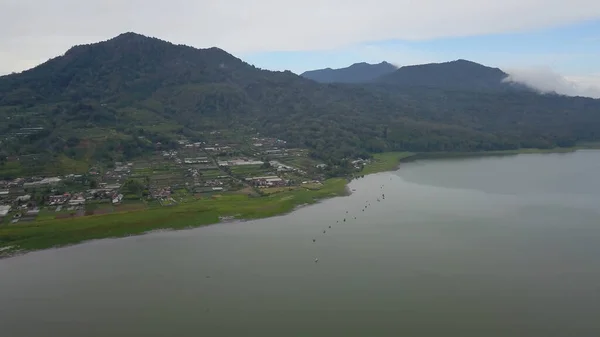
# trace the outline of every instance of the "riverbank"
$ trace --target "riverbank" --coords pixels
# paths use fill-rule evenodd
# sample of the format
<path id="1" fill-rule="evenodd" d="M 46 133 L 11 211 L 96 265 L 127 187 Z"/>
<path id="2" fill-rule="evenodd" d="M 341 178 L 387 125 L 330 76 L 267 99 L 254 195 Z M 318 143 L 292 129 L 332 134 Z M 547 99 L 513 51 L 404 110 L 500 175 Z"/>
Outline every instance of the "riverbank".
<path id="1" fill-rule="evenodd" d="M 0 258 L 31 251 L 71 245 L 94 239 L 115 238 L 141 234 L 162 229 L 172 230 L 203 226 L 218 223 L 221 217 L 232 217 L 239 220 L 259 219 L 287 213 L 302 205 L 313 204 L 325 198 L 347 195 L 347 181 L 344 177 L 326 180 L 319 189 L 307 189 L 301 188 L 261 197 L 251 197 L 240 194 L 223 195 L 208 199 L 203 199 L 170 207 L 160 207 L 102 215 L 95 215 L 66 219 L 52 219 L 37 221 L 27 224 L 12 225 L 0 228 Z"/>
<path id="2" fill-rule="evenodd" d="M 600 150 L 600 144 L 594 144 L 590 144 L 573 147 L 563 148 L 540 149 L 530 148 L 517 149 L 513 150 L 490 151 L 468 152 L 432 152 L 412 153 L 409 155 L 402 156 L 399 160 L 400 163 L 404 163 L 419 160 L 448 159 L 455 159 L 466 158 L 483 157 L 506 156 L 525 154 L 542 154 L 565 153 L 571 153 L 580 150 Z"/>
<path id="3" fill-rule="evenodd" d="M 600 144 L 587 144 L 581 146 L 565 148 L 540 149 L 526 148 L 513 150 L 491 151 L 467 152 L 422 152 L 418 153 L 412 152 L 387 152 L 374 154 L 372 161 L 358 174 L 365 175 L 396 170 L 400 163 L 410 162 L 415 160 L 436 159 L 468 158 L 475 157 L 500 156 L 504 156 L 524 154 L 538 154 L 561 153 L 567 153 L 574 152 L 578 150 L 593 149 L 600 149 Z"/>
<path id="4" fill-rule="evenodd" d="M 328 179 L 319 189 L 300 188 L 260 197 L 252 197 L 242 194 L 227 194 L 208 199 L 202 199 L 170 207 L 158 207 L 101 215 L 95 215 L 65 219 L 52 219 L 36 221 L 31 223 L 0 227 L 0 258 L 26 252 L 75 244 L 90 240 L 131 236 L 158 230 L 174 230 L 202 226 L 219 223 L 224 218 L 235 220 L 248 220 L 271 217 L 288 213 L 300 207 L 312 204 L 324 199 L 348 194 L 347 179 L 343 178 Z M 486 156 L 518 155 L 516 154 L 572 152 L 583 148 L 579 147 L 547 150 L 525 149 L 510 151 L 478 152 L 464 153 L 427 153 L 393 152 L 375 154 L 370 163 L 361 171 L 360 176 L 395 170 L 401 162 L 425 159 L 433 159 Z"/>
<path id="5" fill-rule="evenodd" d="M 398 166 L 400 162 L 416 155 L 415 153 L 409 152 L 386 152 L 384 153 L 373 154 L 373 158 L 369 164 L 364 167 L 360 174 L 365 175 L 395 170 Z"/>

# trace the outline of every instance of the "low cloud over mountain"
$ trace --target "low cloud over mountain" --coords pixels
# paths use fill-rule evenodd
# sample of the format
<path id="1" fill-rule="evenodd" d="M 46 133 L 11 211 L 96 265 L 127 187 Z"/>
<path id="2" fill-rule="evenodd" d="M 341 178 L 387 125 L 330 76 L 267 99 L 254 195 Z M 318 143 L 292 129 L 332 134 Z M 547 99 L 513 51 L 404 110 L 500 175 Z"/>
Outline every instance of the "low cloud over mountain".
<path id="1" fill-rule="evenodd" d="M 543 93 L 555 93 L 570 96 L 579 96 L 595 98 L 600 98 L 600 76 L 595 77 L 591 76 L 587 77 L 567 78 L 553 71 L 552 69 L 544 67 L 539 67 L 535 68 L 508 69 L 504 70 L 510 75 L 504 81 L 511 82 L 516 82 L 524 84 Z"/>

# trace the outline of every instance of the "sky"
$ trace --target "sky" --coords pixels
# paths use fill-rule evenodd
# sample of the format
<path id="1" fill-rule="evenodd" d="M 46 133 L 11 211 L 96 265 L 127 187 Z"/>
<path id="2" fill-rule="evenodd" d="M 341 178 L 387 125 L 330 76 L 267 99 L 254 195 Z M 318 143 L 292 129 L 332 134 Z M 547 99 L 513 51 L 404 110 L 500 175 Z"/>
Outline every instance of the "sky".
<path id="1" fill-rule="evenodd" d="M 297 73 L 312 69 L 344 67 L 356 62 L 380 62 L 385 60 L 398 66 L 465 59 L 503 69 L 513 80 L 527 83 L 543 91 L 554 91 L 569 95 L 581 95 L 600 98 L 600 0 L 505 0 L 501 1 L 469 0 L 374 0 L 367 1 L 317 0 L 290 1 L 286 0 L 168 0 L 0 0 L 0 74 L 22 71 L 63 53 L 73 45 L 102 41 L 130 31 L 200 48 L 217 46 L 258 67 L 273 70 L 291 70 Z"/>

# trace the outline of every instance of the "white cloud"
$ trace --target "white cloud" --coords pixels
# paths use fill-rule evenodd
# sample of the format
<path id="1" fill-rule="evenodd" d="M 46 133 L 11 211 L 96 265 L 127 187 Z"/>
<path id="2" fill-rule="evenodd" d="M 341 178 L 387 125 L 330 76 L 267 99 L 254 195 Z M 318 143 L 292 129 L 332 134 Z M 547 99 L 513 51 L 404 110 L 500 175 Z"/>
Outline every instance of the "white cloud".
<path id="1" fill-rule="evenodd" d="M 596 98 L 600 98 L 600 74 L 585 76 L 562 76 L 551 69 L 546 67 L 535 67 L 537 68 L 514 69 L 505 69 L 504 71 L 509 74 L 508 81 L 523 83 L 543 93 L 550 93 L 554 92 L 560 94 L 571 96 L 582 96 Z"/>
<path id="2" fill-rule="evenodd" d="M 62 53 L 72 45 L 107 39 L 125 31 L 132 31 L 198 47 L 218 46 L 234 53 L 244 52 L 336 49 L 365 42 L 392 39 L 414 40 L 523 31 L 577 22 L 588 19 L 600 18 L 600 0 L 515 0 L 493 1 L 471 0 L 378 0 L 364 1 L 330 0 L 219 0 L 168 0 L 0 0 L 0 50 L 5 52 L 0 61 L 0 73 L 22 69 L 21 60 L 44 60 Z"/>

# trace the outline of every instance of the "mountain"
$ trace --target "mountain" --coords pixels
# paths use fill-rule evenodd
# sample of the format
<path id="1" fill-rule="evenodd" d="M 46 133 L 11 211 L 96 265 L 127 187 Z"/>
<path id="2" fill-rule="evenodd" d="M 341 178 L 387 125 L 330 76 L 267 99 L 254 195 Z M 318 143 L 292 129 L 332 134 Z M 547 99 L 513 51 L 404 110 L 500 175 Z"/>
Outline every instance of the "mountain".
<path id="1" fill-rule="evenodd" d="M 441 88 L 455 90 L 473 90 L 477 91 L 488 90 L 504 90 L 511 89 L 524 90 L 525 88 L 516 84 L 503 82 L 509 75 L 497 68 L 493 68 L 469 61 L 460 59 L 454 61 L 442 63 L 434 63 L 401 67 L 395 71 L 377 78 L 374 82 L 388 84 L 405 87 L 412 86 L 420 87 Z"/>
<path id="2" fill-rule="evenodd" d="M 321 83 L 364 83 L 369 82 L 384 75 L 392 73 L 399 68 L 385 61 L 377 64 L 361 63 L 356 63 L 346 68 L 334 69 L 329 68 L 309 71 L 302 73 L 301 76 Z"/>
<path id="3" fill-rule="evenodd" d="M 24 72 L 0 77 L 0 176 L 15 164 L 25 167 L 25 158 L 35 158 L 46 166 L 59 165 L 72 161 L 111 162 L 132 159 L 153 151 L 158 141 L 165 147 L 175 147 L 182 137 L 195 141 L 203 140 L 208 131 L 223 130 L 236 135 L 262 134 L 285 139 L 290 146 L 308 148 L 312 156 L 331 163 L 339 163 L 343 159 L 389 150 L 425 151 L 469 151 L 515 149 L 521 147 L 548 147 L 573 145 L 577 142 L 600 140 L 600 100 L 539 94 L 526 91 L 478 90 L 492 86 L 491 75 L 501 80 L 502 72 L 460 60 L 449 64 L 482 76 L 465 77 L 457 72 L 442 76 L 428 70 L 433 66 L 404 67 L 384 77 L 390 79 L 400 73 L 425 69 L 430 79 L 420 81 L 424 86 L 404 86 L 400 89 L 392 82 L 357 84 L 322 84 L 288 72 L 274 72 L 256 68 L 218 48 L 198 49 L 132 33 L 125 33 L 107 41 L 73 47 L 64 54 Z M 445 88 L 445 84 L 454 84 L 450 79 L 470 83 Z M 444 85 L 426 86 L 436 81 Z"/>

